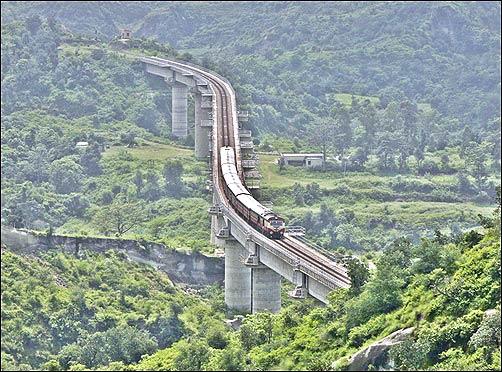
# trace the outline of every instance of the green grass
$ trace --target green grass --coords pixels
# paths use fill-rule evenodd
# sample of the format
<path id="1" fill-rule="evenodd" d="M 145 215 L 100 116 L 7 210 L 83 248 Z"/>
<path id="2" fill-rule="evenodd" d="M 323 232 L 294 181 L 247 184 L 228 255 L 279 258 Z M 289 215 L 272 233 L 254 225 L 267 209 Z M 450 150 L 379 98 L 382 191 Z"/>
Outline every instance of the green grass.
<path id="1" fill-rule="evenodd" d="M 464 196 L 455 195 L 454 191 L 458 176 L 446 174 L 421 176 L 410 174 L 399 175 L 363 172 L 349 172 L 344 175 L 338 172 L 329 171 L 323 172 L 288 166 L 280 172 L 276 162 L 278 155 L 260 154 L 261 185 L 263 198 L 273 201 L 273 209 L 283 216 L 291 224 L 303 224 L 309 211 L 317 220 L 323 203 L 336 214 L 335 225 L 327 226 L 309 234 L 308 238 L 328 248 L 335 248 L 330 245 L 330 235 L 337 231 L 337 225 L 348 223 L 352 230 L 352 241 L 367 251 L 381 248 L 393 240 L 404 235 L 411 237 L 415 240 L 423 236 L 430 236 L 436 229 L 446 233 L 472 228 L 478 225 L 478 214 L 490 216 L 495 206 L 478 204 Z M 291 195 L 291 188 L 296 182 L 304 186 L 316 182 L 323 191 L 323 195 L 314 204 L 300 206 L 295 203 Z M 353 214 L 354 218 L 348 222 L 343 216 Z M 427 188 L 434 190 L 430 193 Z"/>
<path id="2" fill-rule="evenodd" d="M 278 155 L 260 154 L 260 163 L 259 167 L 263 178 L 260 184 L 272 188 L 289 187 L 297 183 L 304 185 L 314 182 L 318 183 L 320 187 L 327 190 L 331 190 L 342 184 L 346 185 L 357 190 L 371 190 L 377 187 L 385 186 L 398 176 L 390 175 L 379 175 L 366 172 L 350 172 L 345 175 L 333 172 L 322 172 L 293 167 L 287 167 L 280 173 L 277 163 Z M 418 180 L 425 183 L 430 182 L 439 185 L 448 185 L 453 183 L 457 180 L 455 175 L 444 175 L 424 176 L 404 175 L 403 177 L 409 180 Z"/>
<path id="3" fill-rule="evenodd" d="M 330 94 L 327 96 L 333 96 L 335 100 L 347 106 L 351 106 L 353 96 L 361 102 L 367 99 L 374 105 L 378 105 L 380 101 L 379 97 L 373 96 L 367 96 L 348 93 L 336 93 L 334 94 Z M 424 111 L 430 111 L 433 109 L 429 103 L 417 103 L 418 109 Z"/>
<path id="4" fill-rule="evenodd" d="M 182 160 L 187 159 L 193 160 L 194 156 L 194 150 L 178 147 L 173 145 L 157 143 L 149 141 L 145 141 L 143 144 L 137 147 L 129 148 L 122 146 L 113 146 L 106 150 L 103 155 L 104 158 L 116 156 L 122 151 L 125 150 L 131 154 L 135 158 L 142 161 L 146 161 L 150 160 L 157 161 L 165 161 L 169 159 L 178 159 Z"/>

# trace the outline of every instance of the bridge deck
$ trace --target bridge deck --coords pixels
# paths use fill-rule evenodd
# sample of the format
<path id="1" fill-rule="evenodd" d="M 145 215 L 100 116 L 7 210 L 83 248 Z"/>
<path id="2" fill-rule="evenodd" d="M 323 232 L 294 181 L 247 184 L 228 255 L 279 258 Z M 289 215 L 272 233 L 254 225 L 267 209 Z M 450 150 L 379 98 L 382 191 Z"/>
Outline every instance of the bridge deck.
<path id="1" fill-rule="evenodd" d="M 350 287 L 350 280 L 346 268 L 338 264 L 328 257 L 306 243 L 288 235 L 282 240 L 272 240 L 265 237 L 245 222 L 231 207 L 227 200 L 223 191 L 223 179 L 220 173 L 219 160 L 219 151 L 212 151 L 213 184 L 217 199 L 221 204 L 224 215 L 231 221 L 232 233 L 244 245 L 251 240 L 276 256 L 281 257 L 290 265 L 303 272 L 327 287 L 333 289 L 339 287 Z M 215 111 L 213 126 L 213 148 L 218 149 L 225 145 L 234 147 L 239 175 L 243 176 L 243 170 L 241 162 L 241 147 L 237 117 L 235 94 L 229 82 L 224 78 L 213 72 L 186 62 L 162 59 L 157 57 L 145 57 L 140 60 L 146 64 L 151 64 L 161 67 L 171 67 L 182 70 L 207 82 L 216 98 L 213 102 Z"/>

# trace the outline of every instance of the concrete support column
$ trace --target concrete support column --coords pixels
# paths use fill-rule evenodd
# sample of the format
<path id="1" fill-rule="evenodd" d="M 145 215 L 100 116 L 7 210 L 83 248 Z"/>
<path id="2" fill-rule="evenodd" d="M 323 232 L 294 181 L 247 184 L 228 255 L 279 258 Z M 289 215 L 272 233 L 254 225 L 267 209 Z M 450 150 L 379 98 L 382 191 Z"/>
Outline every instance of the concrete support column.
<path id="1" fill-rule="evenodd" d="M 247 267 L 243 264 L 243 257 L 247 256 L 247 251 L 236 241 L 226 241 L 225 248 L 225 302 L 228 307 L 245 312 L 251 312 L 251 269 Z"/>
<path id="2" fill-rule="evenodd" d="M 201 159 L 206 159 L 209 155 L 209 134 L 210 128 L 201 126 L 203 120 L 208 120 L 209 118 L 207 110 L 202 110 L 201 104 L 202 100 L 202 97 L 200 93 L 195 93 L 195 154 L 196 158 Z"/>
<path id="3" fill-rule="evenodd" d="M 281 309 L 281 276 L 272 270 L 264 266 L 260 266 L 252 269 L 252 312 L 254 313 L 262 311 L 269 311 L 275 313 Z"/>
<path id="4" fill-rule="evenodd" d="M 187 104 L 188 87 L 183 84 L 175 82 L 172 86 L 172 134 L 179 138 L 187 138 Z"/>
<path id="5" fill-rule="evenodd" d="M 211 244 L 216 244 L 214 245 L 220 246 L 219 242 L 217 241 L 221 240 L 216 237 L 216 236 L 222 224 L 221 219 L 222 221 L 222 218 L 216 215 L 212 215 L 211 218 L 211 231 L 210 240 Z M 218 197 L 217 199 L 216 193 L 213 192 L 213 205 L 217 205 L 219 202 Z"/>

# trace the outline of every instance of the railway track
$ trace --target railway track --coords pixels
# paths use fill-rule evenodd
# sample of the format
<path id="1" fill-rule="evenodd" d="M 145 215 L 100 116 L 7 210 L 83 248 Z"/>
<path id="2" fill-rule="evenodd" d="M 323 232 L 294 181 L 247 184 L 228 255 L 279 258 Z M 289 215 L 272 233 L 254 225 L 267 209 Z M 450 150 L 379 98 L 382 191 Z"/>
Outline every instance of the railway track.
<path id="1" fill-rule="evenodd" d="M 276 243 L 283 247 L 285 249 L 302 258 L 307 262 L 322 269 L 324 272 L 329 274 L 340 281 L 349 286 L 351 283 L 349 278 L 341 273 L 334 267 L 329 263 L 312 256 L 301 247 L 286 237 L 285 239 L 276 241 Z"/>
<path id="2" fill-rule="evenodd" d="M 217 121 L 218 125 L 221 125 L 221 130 L 217 130 L 217 149 L 213 149 L 213 156 L 216 160 L 213 164 L 213 171 L 217 170 L 217 177 L 220 181 L 218 185 L 221 192 L 220 194 L 224 196 L 223 187 L 224 180 L 219 166 L 220 162 L 220 155 L 218 150 L 223 146 L 228 146 L 233 147 L 236 151 L 235 137 L 233 121 L 232 100 L 225 87 L 219 80 L 209 73 L 200 69 L 191 67 L 199 75 L 207 80 L 211 85 L 215 94 L 216 101 Z M 324 255 L 309 247 L 305 247 L 305 243 L 293 239 L 288 236 L 281 240 L 270 240 L 271 245 L 276 244 L 278 248 L 284 250 L 297 257 L 300 265 L 302 261 L 310 266 L 314 266 L 325 274 L 334 278 L 336 282 L 342 283 L 346 287 L 350 286 L 351 282 L 346 270 L 340 267 L 334 262 Z M 238 167 L 239 175 L 243 184 L 245 184 L 242 169 Z M 186 69 L 187 66 L 181 63 L 176 62 L 172 63 Z M 240 158 L 240 153 L 235 151 L 237 162 Z M 226 201 L 227 206 L 231 204 Z"/>

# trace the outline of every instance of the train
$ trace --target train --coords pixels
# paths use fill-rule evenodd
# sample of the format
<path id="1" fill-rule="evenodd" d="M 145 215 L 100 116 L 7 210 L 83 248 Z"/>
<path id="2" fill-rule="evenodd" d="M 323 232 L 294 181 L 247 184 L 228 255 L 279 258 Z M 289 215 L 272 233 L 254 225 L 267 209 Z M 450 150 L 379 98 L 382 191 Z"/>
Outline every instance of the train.
<path id="1" fill-rule="evenodd" d="M 258 202 L 250 193 L 242 183 L 236 168 L 235 153 L 232 147 L 225 146 L 220 148 L 220 166 L 224 183 L 224 192 L 230 203 L 240 216 L 248 222 L 252 226 L 267 237 L 273 239 L 283 239 L 285 230 L 285 221 L 275 213 Z"/>

